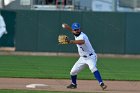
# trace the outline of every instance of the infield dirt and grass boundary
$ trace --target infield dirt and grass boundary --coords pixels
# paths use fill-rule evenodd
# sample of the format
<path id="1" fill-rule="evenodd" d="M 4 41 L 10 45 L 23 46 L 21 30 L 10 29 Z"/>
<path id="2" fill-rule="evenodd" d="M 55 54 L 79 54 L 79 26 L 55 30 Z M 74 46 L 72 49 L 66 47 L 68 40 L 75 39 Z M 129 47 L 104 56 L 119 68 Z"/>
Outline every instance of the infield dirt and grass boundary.
<path id="1" fill-rule="evenodd" d="M 5 92 L 2 93 L 9 93 L 8 90 L 11 93 L 23 93 L 22 90 L 27 92 L 24 92 L 27 93 L 34 93 L 29 90 L 42 91 L 38 93 L 42 93 L 52 93 L 56 92 L 61 93 L 89 93 L 87 92 L 94 93 L 140 93 L 140 78 L 139 74 L 140 68 L 139 69 L 140 60 L 140 56 L 138 55 L 103 55 L 99 54 L 99 65 L 98 65 L 102 75 L 105 80 L 105 82 L 108 86 L 107 90 L 103 91 L 101 89 L 96 80 L 92 80 L 92 76 L 88 69 L 87 69 L 79 75 L 78 86 L 78 88 L 73 90 L 65 88 L 70 83 L 69 76 L 69 71 L 71 67 L 74 62 L 73 61 L 77 60 L 77 54 L 72 55 L 71 53 L 67 53 L 67 57 L 65 53 L 39 53 L 23 52 L 5 51 L 1 51 L 0 54 L 0 91 L 5 91 Z M 25 86 L 30 84 L 45 84 L 49 86 L 32 88 L 28 88 Z M 53 64 L 57 62 L 55 61 L 61 61 L 57 64 Z M 12 92 L 13 90 L 17 90 L 17 92 Z M 51 67 L 51 66 L 54 66 L 53 71 Z M 84 75 L 88 76 L 90 77 L 85 77 Z M 72 57 L 75 56 L 74 58 Z M 54 59 L 57 58 L 56 60 Z M 66 79 L 61 79 L 64 78 Z"/>

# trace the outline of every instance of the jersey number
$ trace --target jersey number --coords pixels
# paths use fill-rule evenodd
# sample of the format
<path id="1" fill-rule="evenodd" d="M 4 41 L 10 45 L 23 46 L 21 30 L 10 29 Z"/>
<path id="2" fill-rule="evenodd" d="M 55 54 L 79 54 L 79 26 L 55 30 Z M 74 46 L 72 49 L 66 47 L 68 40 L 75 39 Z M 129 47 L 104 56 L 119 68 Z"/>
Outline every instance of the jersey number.
<path id="1" fill-rule="evenodd" d="M 79 47 L 82 49 L 83 52 L 85 50 L 81 47 Z"/>

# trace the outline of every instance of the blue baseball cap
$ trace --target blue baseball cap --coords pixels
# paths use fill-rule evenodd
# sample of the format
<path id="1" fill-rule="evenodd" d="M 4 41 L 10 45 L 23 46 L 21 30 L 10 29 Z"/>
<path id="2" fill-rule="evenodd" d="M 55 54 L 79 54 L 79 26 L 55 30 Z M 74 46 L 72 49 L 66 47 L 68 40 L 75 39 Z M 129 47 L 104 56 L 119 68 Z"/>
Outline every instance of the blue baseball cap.
<path id="1" fill-rule="evenodd" d="M 72 29 L 73 30 L 80 29 L 80 24 L 78 23 L 73 23 L 71 27 Z"/>

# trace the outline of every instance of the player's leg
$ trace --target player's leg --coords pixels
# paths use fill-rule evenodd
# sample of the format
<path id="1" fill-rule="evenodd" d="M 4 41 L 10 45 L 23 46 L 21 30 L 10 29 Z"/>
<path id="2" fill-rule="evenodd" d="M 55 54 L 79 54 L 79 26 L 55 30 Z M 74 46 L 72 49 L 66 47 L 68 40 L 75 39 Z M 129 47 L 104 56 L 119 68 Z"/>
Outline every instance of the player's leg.
<path id="1" fill-rule="evenodd" d="M 78 58 L 80 59 L 75 63 L 70 72 L 71 78 L 71 83 L 68 87 L 67 85 L 67 88 L 77 88 L 77 75 L 85 66 L 86 65 L 82 62 L 82 58 Z"/>
<path id="2" fill-rule="evenodd" d="M 100 85 L 103 90 L 107 88 L 108 87 L 104 84 L 99 71 L 97 69 L 94 73 L 95 78 L 97 79 Z"/>
<path id="3" fill-rule="evenodd" d="M 100 85 L 104 82 L 103 81 L 101 77 L 100 72 L 97 70 L 93 72 L 94 76 L 98 81 Z"/>
<path id="4" fill-rule="evenodd" d="M 96 66 L 96 62 L 97 62 L 96 56 L 94 57 L 93 55 L 93 58 L 89 58 L 87 61 L 87 63 L 89 67 L 89 68 L 93 74 L 96 79 L 96 81 L 97 79 L 99 83 L 103 90 L 106 89 L 107 86 L 104 84 L 101 76 L 99 71 L 98 70 Z"/>
<path id="5" fill-rule="evenodd" d="M 98 81 L 100 85 L 102 82 L 103 82 L 100 74 L 96 66 L 96 62 L 93 61 L 93 59 L 89 59 L 88 58 L 87 63 L 89 67 L 89 68 L 94 75 L 94 76 Z"/>

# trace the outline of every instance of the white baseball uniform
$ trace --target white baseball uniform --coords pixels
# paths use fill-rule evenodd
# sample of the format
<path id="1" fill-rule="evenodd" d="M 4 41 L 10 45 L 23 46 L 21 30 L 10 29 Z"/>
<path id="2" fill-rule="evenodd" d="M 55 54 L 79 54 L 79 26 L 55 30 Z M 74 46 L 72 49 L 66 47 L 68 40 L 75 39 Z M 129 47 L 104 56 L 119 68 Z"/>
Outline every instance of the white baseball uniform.
<path id="1" fill-rule="evenodd" d="M 87 36 L 87 35 L 82 32 L 81 33 L 77 38 L 75 35 L 75 40 L 84 40 L 85 42 L 85 43 L 81 45 L 77 44 L 76 44 L 78 48 L 78 50 L 80 57 L 77 62 L 76 62 L 71 70 L 70 75 L 77 75 L 79 71 L 80 72 L 85 66 L 88 66 L 92 73 L 96 71 L 97 71 L 96 65 L 97 59 L 96 53 L 95 52 Z"/>
<path id="2" fill-rule="evenodd" d="M 0 37 L 1 39 L 2 35 L 7 33 L 6 28 L 6 26 L 3 18 L 1 14 L 0 15 Z"/>

